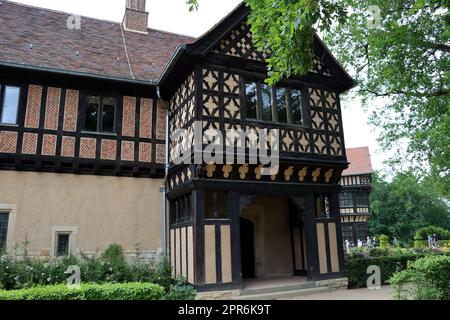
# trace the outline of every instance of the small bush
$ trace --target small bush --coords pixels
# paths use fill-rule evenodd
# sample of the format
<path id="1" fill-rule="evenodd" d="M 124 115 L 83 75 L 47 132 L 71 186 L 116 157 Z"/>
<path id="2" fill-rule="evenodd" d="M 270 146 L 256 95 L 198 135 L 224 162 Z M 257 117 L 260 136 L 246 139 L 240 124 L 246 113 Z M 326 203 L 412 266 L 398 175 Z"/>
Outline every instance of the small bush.
<path id="1" fill-rule="evenodd" d="M 381 250 L 387 250 L 389 246 L 389 240 L 388 236 L 382 234 L 382 235 L 379 236 L 379 238 L 380 246 Z"/>
<path id="2" fill-rule="evenodd" d="M 416 234 L 419 237 L 423 240 L 428 240 L 428 235 L 432 235 L 436 234 L 438 240 L 450 240 L 450 231 L 442 228 L 434 226 L 429 226 L 431 227 L 427 227 L 419 229 Z"/>
<path id="3" fill-rule="evenodd" d="M 346 256 L 345 261 L 346 276 L 348 276 L 349 288 L 365 288 L 367 283 L 366 283 L 369 276 L 366 272 L 368 267 L 372 265 L 379 266 L 381 271 L 381 280 L 383 284 L 386 284 L 388 279 L 396 272 L 406 269 L 408 261 L 412 261 L 421 257 L 420 255 L 412 254 L 403 254 L 405 255 L 393 256 L 380 256 L 376 257 L 362 256 Z"/>
<path id="4" fill-rule="evenodd" d="M 389 283 L 393 286 L 394 292 L 394 296 L 398 299 L 433 300 L 450 300 L 450 256 L 442 255 L 443 256 L 431 255 L 415 261 L 409 264 L 406 270 L 396 273 L 389 279 Z"/>
<path id="5" fill-rule="evenodd" d="M 80 289 L 69 289 L 66 285 L 44 286 L 27 289 L 12 291 L 0 291 L 0 300 L 160 300 L 164 295 L 164 288 L 158 285 L 149 283 L 125 283 L 123 284 L 105 284 L 101 285 L 93 284 L 89 284 L 81 285 Z"/>
<path id="6" fill-rule="evenodd" d="M 427 246 L 422 237 L 420 234 L 416 233 L 415 237 L 414 238 L 414 247 L 415 249 L 419 249 Z"/>
<path id="7" fill-rule="evenodd" d="M 164 298 L 166 300 L 194 300 L 195 297 L 197 293 L 195 289 L 183 278 L 178 278 L 175 282 L 175 284 L 171 285 L 170 288 L 166 294 Z"/>

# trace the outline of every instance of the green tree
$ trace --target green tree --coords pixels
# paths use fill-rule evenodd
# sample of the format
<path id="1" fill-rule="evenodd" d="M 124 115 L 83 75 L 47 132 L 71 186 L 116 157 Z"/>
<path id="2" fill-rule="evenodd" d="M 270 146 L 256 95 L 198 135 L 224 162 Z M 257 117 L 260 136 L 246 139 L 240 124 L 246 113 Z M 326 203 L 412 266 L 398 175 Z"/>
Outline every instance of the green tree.
<path id="1" fill-rule="evenodd" d="M 449 222 L 449 215 L 447 206 L 436 191 L 420 180 L 411 172 L 398 173 L 391 182 L 387 181 L 384 177 L 374 174 L 372 191 L 370 199 L 372 214 L 369 220 L 369 234 L 386 234 L 391 238 L 395 236 L 400 240 L 406 241 L 412 240 L 417 230 L 423 227 L 434 225 L 446 228 L 450 227 Z"/>
<path id="2" fill-rule="evenodd" d="M 399 163 L 409 160 L 420 170 L 433 176 L 435 183 L 439 183 L 443 194 L 449 195 L 450 125 L 449 75 L 450 29 L 449 0 L 248 0 L 244 0 L 252 10 L 249 19 L 256 48 L 263 51 L 269 50 L 272 54 L 267 60 L 269 72 L 267 82 L 273 84 L 283 78 L 304 74 L 311 70 L 312 60 L 310 49 L 314 34 L 318 32 L 325 35 L 325 41 L 358 82 L 356 94 L 362 98 L 364 105 L 371 113 L 371 123 L 383 129 L 380 140 L 386 150 L 402 146 L 395 160 Z M 192 10 L 198 9 L 198 0 L 186 0 Z"/>
<path id="3" fill-rule="evenodd" d="M 361 97 L 365 108 L 371 114 L 370 122 L 375 126 L 383 129 L 379 140 L 386 150 L 396 148 L 400 151 L 393 160 L 393 164 L 403 165 L 406 161 L 415 165 L 415 171 L 433 175 L 434 183 L 439 182 L 443 194 L 449 195 L 450 128 L 449 72 L 450 68 L 450 17 L 448 13 L 449 0 L 373 0 L 369 1 L 346 1 L 352 9 L 344 24 L 336 24 L 326 37 L 326 41 L 339 60 L 347 67 L 358 82 L 358 86 L 354 93 Z M 376 5 L 380 10 L 379 23 L 368 29 L 367 18 L 369 5 Z"/>

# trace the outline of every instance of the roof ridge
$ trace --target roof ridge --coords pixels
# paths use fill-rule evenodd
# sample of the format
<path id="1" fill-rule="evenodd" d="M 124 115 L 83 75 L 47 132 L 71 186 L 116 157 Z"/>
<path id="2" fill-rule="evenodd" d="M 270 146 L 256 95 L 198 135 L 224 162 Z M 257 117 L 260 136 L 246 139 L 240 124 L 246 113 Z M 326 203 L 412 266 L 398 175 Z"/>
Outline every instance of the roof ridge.
<path id="1" fill-rule="evenodd" d="M 26 4 L 13 1 L 9 0 L 0 0 L 0 6 L 2 2 L 18 6 L 41 11 L 47 11 L 53 13 L 64 15 L 73 15 L 81 17 L 83 19 L 91 20 L 101 22 L 119 25 L 122 25 L 122 22 L 86 16 L 64 11 L 53 9 Z M 165 30 L 162 30 L 154 28 L 146 27 L 150 31 L 168 34 L 195 40 L 198 38 L 192 36 L 186 35 Z"/>

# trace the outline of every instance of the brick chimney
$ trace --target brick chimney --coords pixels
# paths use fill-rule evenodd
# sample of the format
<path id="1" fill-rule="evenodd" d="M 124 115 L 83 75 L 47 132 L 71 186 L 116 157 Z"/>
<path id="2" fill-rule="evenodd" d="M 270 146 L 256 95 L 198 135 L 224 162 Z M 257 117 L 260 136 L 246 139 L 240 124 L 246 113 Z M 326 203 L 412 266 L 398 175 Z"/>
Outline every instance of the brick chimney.
<path id="1" fill-rule="evenodd" d="M 145 11 L 146 0 L 126 0 L 126 9 L 123 21 L 124 30 L 148 34 L 148 17 L 149 13 Z"/>

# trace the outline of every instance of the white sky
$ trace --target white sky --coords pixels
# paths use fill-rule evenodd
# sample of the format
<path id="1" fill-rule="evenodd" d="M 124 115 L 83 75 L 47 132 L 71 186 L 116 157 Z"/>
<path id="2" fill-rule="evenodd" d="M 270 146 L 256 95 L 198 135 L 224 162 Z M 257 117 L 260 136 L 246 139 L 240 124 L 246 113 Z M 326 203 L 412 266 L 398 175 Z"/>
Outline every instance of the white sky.
<path id="1" fill-rule="evenodd" d="M 200 7 L 198 12 L 189 12 L 185 0 L 147 0 L 147 11 L 149 11 L 149 27 L 197 37 L 207 31 L 242 1 L 240 0 L 199 0 Z M 377 135 L 372 130 L 367 123 L 367 115 L 362 109 L 359 101 L 355 100 L 342 101 L 345 141 L 347 148 L 369 146 L 372 157 L 372 164 L 375 169 L 382 169 L 382 162 L 388 158 L 379 150 L 376 139 Z M 126 0 L 15 0 L 13 1 L 35 6 L 58 10 L 84 16 L 120 22 L 123 17 Z"/>

